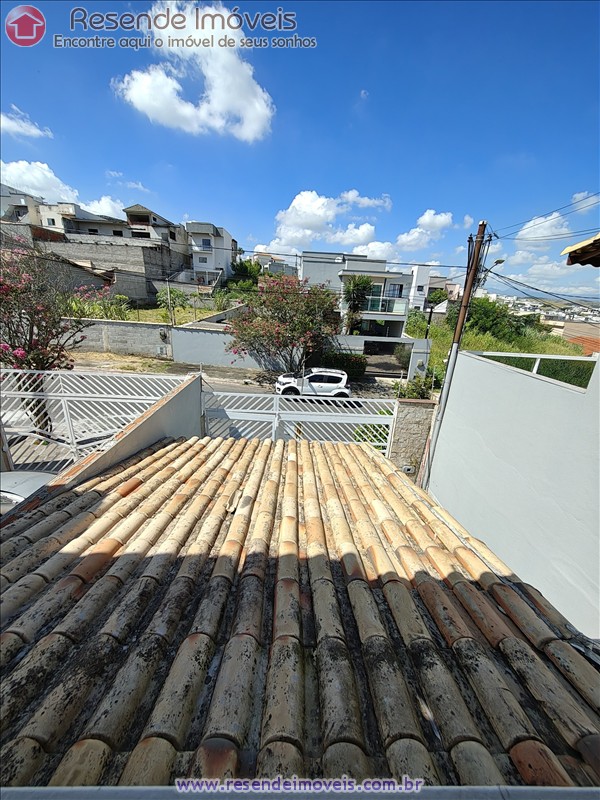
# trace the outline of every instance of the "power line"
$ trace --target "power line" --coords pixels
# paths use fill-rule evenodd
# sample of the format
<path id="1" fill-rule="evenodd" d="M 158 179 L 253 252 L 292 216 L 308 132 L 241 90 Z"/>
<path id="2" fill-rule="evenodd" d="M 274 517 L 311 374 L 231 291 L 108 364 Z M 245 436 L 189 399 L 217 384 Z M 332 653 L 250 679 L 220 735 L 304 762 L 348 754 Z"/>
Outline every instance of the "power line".
<path id="1" fill-rule="evenodd" d="M 575 213 L 583 209 L 592 207 L 600 203 L 600 197 L 597 201 L 582 206 L 579 204 L 583 201 L 575 201 L 551 211 L 540 214 L 523 221 L 499 228 L 493 232 L 497 234 L 500 231 L 505 230 L 527 224 L 531 219 L 544 216 L 547 217 L 562 210 L 577 205 L 580 207 L 568 213 L 568 214 Z M 594 197 L 598 197 L 600 192 L 596 192 L 587 196 L 584 200 L 588 200 Z M 562 214 L 560 216 L 567 216 L 567 214 Z M 506 237 L 497 237 L 501 239 Z"/>
<path id="2" fill-rule="evenodd" d="M 500 241 L 509 240 L 521 241 L 523 242 L 534 241 L 538 242 L 545 241 L 556 241 L 564 239 L 571 239 L 575 236 L 580 235 L 594 234 L 598 232 L 598 228 L 593 228 L 576 231 L 572 231 L 561 234 L 549 234 L 548 236 L 540 237 L 525 237 L 517 234 L 516 236 L 508 235 L 502 237 L 498 237 Z"/>
<path id="3" fill-rule="evenodd" d="M 585 299 L 597 299 L 592 296 L 573 295 L 569 296 L 560 295 L 523 282 L 500 274 L 490 270 L 490 274 L 495 276 L 497 279 L 514 288 L 525 287 L 534 291 L 568 302 L 573 303 L 574 300 Z M 598 308 L 576 303 L 584 308 L 593 312 L 598 312 Z M 522 293 L 527 295 L 528 294 L 521 289 Z"/>

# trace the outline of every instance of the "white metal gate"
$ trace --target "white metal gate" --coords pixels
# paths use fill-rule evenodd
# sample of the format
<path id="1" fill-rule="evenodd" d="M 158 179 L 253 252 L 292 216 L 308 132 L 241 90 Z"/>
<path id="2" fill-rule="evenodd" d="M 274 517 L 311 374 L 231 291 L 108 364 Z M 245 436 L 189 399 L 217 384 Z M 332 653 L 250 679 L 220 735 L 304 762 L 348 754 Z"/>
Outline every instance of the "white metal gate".
<path id="1" fill-rule="evenodd" d="M 56 472 L 93 451 L 106 448 L 115 434 L 131 422 L 184 380 L 185 376 L 166 376 L 126 373 L 121 374 L 93 372 L 2 370 L 0 374 L 1 416 L 4 432 L 15 468 L 42 470 Z"/>
<path id="2" fill-rule="evenodd" d="M 389 453 L 391 434 L 395 417 L 396 400 L 381 399 L 306 397 L 215 392 L 203 391 L 202 395 L 203 401 L 203 415 L 206 433 L 211 436 L 308 440 L 312 441 L 355 442 L 368 442 L 385 454 Z"/>

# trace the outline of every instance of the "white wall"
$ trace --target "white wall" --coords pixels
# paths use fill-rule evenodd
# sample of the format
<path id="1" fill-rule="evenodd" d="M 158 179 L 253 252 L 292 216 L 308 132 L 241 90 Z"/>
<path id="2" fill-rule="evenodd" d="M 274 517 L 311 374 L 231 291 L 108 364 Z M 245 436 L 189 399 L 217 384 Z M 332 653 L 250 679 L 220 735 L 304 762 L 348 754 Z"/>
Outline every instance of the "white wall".
<path id="1" fill-rule="evenodd" d="M 599 484 L 599 401 L 600 369 L 597 363 L 587 391 L 465 353 L 460 352 L 432 466 L 429 492 L 475 536 L 483 540 L 522 580 L 535 586 L 576 626 L 589 636 L 600 636 Z"/>
<path id="2" fill-rule="evenodd" d="M 412 267 L 412 284 L 410 288 L 409 299 L 410 308 L 417 308 L 423 310 L 429 289 L 430 272 L 431 268 L 427 266 Z M 424 288 L 420 291 L 418 289 L 419 285 Z"/>
<path id="3" fill-rule="evenodd" d="M 205 329 L 176 327 L 171 329 L 173 361 L 197 365 L 231 366 L 257 369 L 266 367 L 256 362 L 251 356 L 239 357 L 224 349 L 232 339 L 231 335 L 226 333 L 223 328 L 210 328 Z"/>

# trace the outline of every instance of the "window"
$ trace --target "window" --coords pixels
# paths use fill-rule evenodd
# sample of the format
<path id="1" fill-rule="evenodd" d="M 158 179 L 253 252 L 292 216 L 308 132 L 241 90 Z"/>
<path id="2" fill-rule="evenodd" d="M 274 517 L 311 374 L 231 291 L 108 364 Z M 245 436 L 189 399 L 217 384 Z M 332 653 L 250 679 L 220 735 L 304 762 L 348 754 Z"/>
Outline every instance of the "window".
<path id="1" fill-rule="evenodd" d="M 119 237 L 123 237 L 123 231 L 121 230 L 113 230 L 112 232 L 113 236 Z"/>
<path id="2" fill-rule="evenodd" d="M 326 378 L 325 382 L 329 384 L 338 384 L 342 382 L 343 378 L 340 376 L 328 375 L 330 376 L 326 376 Z"/>
<path id="3" fill-rule="evenodd" d="M 49 226 L 55 226 L 55 219 L 53 218 L 47 218 L 46 223 Z"/>
<path id="4" fill-rule="evenodd" d="M 403 292 L 403 288 L 404 288 L 402 284 L 390 284 L 386 288 L 385 296 L 389 298 L 398 298 L 402 297 Z"/>
<path id="5" fill-rule="evenodd" d="M 327 382 L 326 380 L 326 376 L 325 376 L 321 374 L 314 374 L 308 377 L 308 381 L 311 383 L 323 383 Z"/>
<path id="6" fill-rule="evenodd" d="M 150 239 L 150 232 L 132 231 L 132 238 L 145 239 Z"/>
<path id="7" fill-rule="evenodd" d="M 204 256 L 198 256 L 197 259 L 198 263 L 208 263 L 208 258 Z"/>
<path id="8" fill-rule="evenodd" d="M 174 231 L 169 231 L 169 238 L 173 241 L 177 240 L 176 239 L 176 235 Z"/>
<path id="9" fill-rule="evenodd" d="M 417 291 L 422 293 L 423 291 L 424 293 L 424 285 L 417 285 Z"/>
<path id="10" fill-rule="evenodd" d="M 94 228 L 89 228 L 88 230 L 88 234 L 91 235 L 98 235 L 99 232 L 98 229 Z"/>
<path id="11" fill-rule="evenodd" d="M 211 250 L 212 248 L 212 244 L 210 239 L 204 239 L 203 237 L 202 242 L 202 249 L 205 250 Z"/>
<path id="12" fill-rule="evenodd" d="M 152 222 L 155 223 L 157 223 L 157 218 L 153 216 L 152 218 Z"/>

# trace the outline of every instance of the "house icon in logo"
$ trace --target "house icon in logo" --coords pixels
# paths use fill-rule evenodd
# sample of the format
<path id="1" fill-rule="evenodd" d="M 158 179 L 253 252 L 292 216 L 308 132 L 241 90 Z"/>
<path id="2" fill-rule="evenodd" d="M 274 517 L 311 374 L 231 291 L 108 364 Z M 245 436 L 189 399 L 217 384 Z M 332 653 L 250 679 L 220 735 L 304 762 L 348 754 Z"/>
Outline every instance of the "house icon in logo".
<path id="1" fill-rule="evenodd" d="M 16 45 L 27 47 L 35 45 L 43 38 L 46 28 L 46 21 L 41 11 L 33 6 L 24 5 L 16 7 L 10 11 L 6 18 L 5 27 L 7 37 Z"/>

